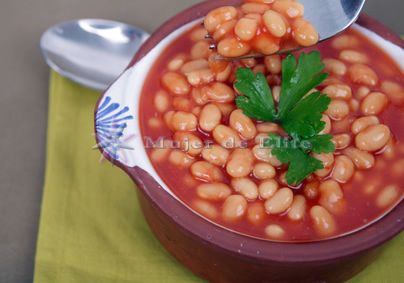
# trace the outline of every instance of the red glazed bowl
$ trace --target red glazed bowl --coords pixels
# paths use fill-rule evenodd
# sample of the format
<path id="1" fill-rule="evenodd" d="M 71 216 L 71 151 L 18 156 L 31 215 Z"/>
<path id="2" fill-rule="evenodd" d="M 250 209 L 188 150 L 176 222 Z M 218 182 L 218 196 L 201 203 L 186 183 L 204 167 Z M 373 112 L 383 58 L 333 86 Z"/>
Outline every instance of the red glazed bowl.
<path id="1" fill-rule="evenodd" d="M 184 26 L 202 17 L 213 8 L 224 5 L 233 5 L 240 2 L 236 0 L 218 0 L 203 2 L 177 15 L 160 27 L 141 48 L 120 78 L 105 92 L 98 102 L 95 113 L 95 124 L 98 142 L 105 157 L 125 171 L 138 186 L 139 201 L 145 217 L 154 234 L 168 251 L 196 274 L 213 282 L 340 282 L 350 278 L 362 270 L 375 259 L 381 246 L 403 230 L 404 206 L 402 202 L 380 220 L 373 224 L 355 233 L 335 239 L 309 243 L 277 243 L 253 238 L 233 232 L 218 226 L 206 220 L 194 212 L 173 195 L 158 176 L 147 157 L 140 134 L 139 125 L 137 121 L 141 84 L 147 74 L 143 68 L 134 68 L 139 65 L 150 67 L 163 48 L 156 49 L 155 46 L 168 44 L 167 39 L 173 32 L 180 33 Z M 391 48 L 400 52 L 404 42 L 379 23 L 363 14 L 358 21 L 359 25 L 373 32 L 386 40 Z M 128 144 L 133 150 L 124 150 Z M 115 130 L 111 135 L 111 124 Z"/>

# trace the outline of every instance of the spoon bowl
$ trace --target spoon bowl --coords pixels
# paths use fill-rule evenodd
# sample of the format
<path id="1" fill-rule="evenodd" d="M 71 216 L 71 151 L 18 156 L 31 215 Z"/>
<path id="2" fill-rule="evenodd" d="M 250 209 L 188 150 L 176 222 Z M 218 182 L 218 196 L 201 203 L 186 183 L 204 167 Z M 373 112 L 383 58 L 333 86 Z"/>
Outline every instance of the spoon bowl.
<path id="1" fill-rule="evenodd" d="M 50 67 L 65 77 L 85 86 L 98 90 L 105 90 L 122 72 L 138 49 L 149 36 L 148 33 L 137 27 L 118 22 L 99 19 L 80 19 L 62 23 L 52 27 L 43 34 L 40 45 L 45 60 Z M 319 33 L 321 42 L 341 32 L 355 22 L 367 0 L 299 0 L 305 7 L 305 17 L 315 26 Z M 250 54 L 245 56 L 234 58 L 225 58 L 218 56 L 217 60 L 237 60 L 251 58 L 262 57 L 262 54 Z M 284 50 L 279 53 L 289 52 L 292 50 Z"/>
<path id="2" fill-rule="evenodd" d="M 113 21 L 98 19 L 81 19 L 66 22 L 59 24 L 48 29 L 41 37 L 40 46 L 45 60 L 50 67 L 65 77 L 85 86 L 98 90 L 104 90 L 118 77 L 128 64 L 133 56 L 145 40 L 149 37 L 148 33 L 137 27 Z"/>
<path id="3" fill-rule="evenodd" d="M 311 22 L 316 28 L 320 36 L 320 41 L 328 39 L 343 31 L 354 23 L 358 18 L 365 4 L 366 0 L 320 0 L 322 1 L 314 0 L 299 0 L 299 2 L 303 4 L 305 8 L 305 18 Z"/>
<path id="4" fill-rule="evenodd" d="M 352 25 L 358 18 L 365 4 L 366 0 L 324 0 L 320 1 L 316 0 L 299 0 L 300 3 L 304 5 L 305 9 L 304 14 L 304 18 L 308 20 L 315 27 L 319 34 L 319 40 L 320 42 L 328 39 L 340 33 Z M 254 53 L 237 57 L 227 58 L 219 55 L 214 59 L 218 60 L 233 61 L 254 58 L 258 58 L 268 56 L 263 54 Z M 303 48 L 305 47 L 297 47 L 299 48 L 278 51 L 276 54 L 286 54 Z M 211 49 L 217 48 L 215 44 L 212 44 Z M 208 37 L 209 41 L 210 37 Z"/>

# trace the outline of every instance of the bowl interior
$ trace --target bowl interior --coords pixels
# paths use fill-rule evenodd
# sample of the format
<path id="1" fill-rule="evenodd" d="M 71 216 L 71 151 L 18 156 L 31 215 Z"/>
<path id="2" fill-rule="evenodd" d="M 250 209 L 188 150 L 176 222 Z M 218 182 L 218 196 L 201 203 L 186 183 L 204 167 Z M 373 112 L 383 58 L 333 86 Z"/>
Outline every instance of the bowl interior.
<path id="1" fill-rule="evenodd" d="M 117 161 L 128 167 L 140 167 L 151 175 L 159 184 L 164 190 L 182 204 L 192 210 L 173 193 L 156 172 L 146 152 L 145 146 L 149 145 L 150 140 L 142 136 L 139 119 L 140 103 L 143 86 L 151 68 L 164 50 L 183 33 L 192 28 L 197 24 L 201 22 L 201 19 L 197 19 L 179 28 L 172 32 L 156 45 L 150 52 L 134 65 L 126 70 L 122 75 L 110 88 L 105 94 L 100 103 L 101 106 L 108 98 L 122 107 L 128 108 L 128 112 L 134 118 L 126 122 L 126 126 L 121 139 L 130 150 L 123 148 L 118 148 L 115 155 Z M 386 40 L 374 32 L 355 24 L 354 28 L 370 39 L 398 63 L 402 71 L 404 71 L 404 51 L 398 46 Z M 380 218 L 360 228 L 360 230 L 379 220 Z M 208 221 L 214 223 L 210 220 L 195 212 L 195 213 L 204 218 Z M 349 234 L 356 232 L 352 230 Z M 341 237 L 341 234 L 336 237 Z"/>

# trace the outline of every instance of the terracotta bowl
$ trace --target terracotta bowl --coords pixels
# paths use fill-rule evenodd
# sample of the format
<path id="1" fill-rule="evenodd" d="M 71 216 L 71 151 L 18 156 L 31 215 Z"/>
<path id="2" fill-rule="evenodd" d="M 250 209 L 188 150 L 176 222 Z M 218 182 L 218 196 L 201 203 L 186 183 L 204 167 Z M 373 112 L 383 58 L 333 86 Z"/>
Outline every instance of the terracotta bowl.
<path id="1" fill-rule="evenodd" d="M 150 67 L 165 47 L 177 36 L 190 27 L 190 23 L 200 19 L 213 8 L 223 5 L 238 4 L 238 0 L 216 0 L 201 3 L 177 15 L 160 27 L 141 48 L 120 78 L 105 92 L 98 102 L 95 113 L 95 124 L 98 142 L 105 157 L 125 171 L 138 186 L 139 201 L 145 217 L 155 235 L 167 250 L 196 274 L 213 282 L 315 282 L 319 281 L 340 282 L 350 278 L 362 270 L 375 259 L 381 246 L 404 229 L 404 206 L 402 202 L 392 211 L 373 225 L 347 236 L 319 242 L 294 244 L 290 243 L 278 243 L 251 238 L 222 228 L 206 220 L 195 213 L 178 199 L 162 181 L 153 168 L 146 154 L 140 132 L 138 117 L 140 95 L 144 80 Z M 399 62 L 403 62 L 403 41 L 370 17 L 363 15 L 359 19 L 357 28 L 368 36 L 395 58 Z M 128 145 L 132 150 L 125 149 Z"/>

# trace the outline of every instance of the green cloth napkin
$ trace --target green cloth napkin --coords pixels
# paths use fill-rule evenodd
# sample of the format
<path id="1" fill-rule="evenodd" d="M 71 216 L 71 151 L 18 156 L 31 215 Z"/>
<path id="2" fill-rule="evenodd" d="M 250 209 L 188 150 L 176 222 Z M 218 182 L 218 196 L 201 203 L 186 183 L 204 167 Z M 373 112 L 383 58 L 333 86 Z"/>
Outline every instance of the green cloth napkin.
<path id="1" fill-rule="evenodd" d="M 93 134 L 93 110 L 99 94 L 75 84 L 52 72 L 50 82 L 49 117 L 46 173 L 35 266 L 35 283 L 124 283 L 135 282 L 143 283 L 156 282 L 177 283 L 202 282 L 167 253 L 153 236 L 141 214 L 137 201 L 136 188 L 130 179 L 118 168 L 107 162 L 99 163 L 100 153 L 90 148 L 96 143 Z M 397 283 L 404 278 L 404 269 L 402 263 L 404 252 L 404 234 L 391 242 L 377 261 L 350 282 L 386 282 Z"/>

